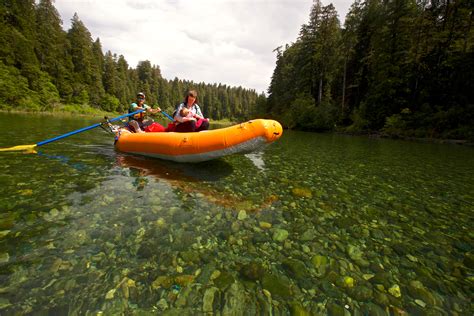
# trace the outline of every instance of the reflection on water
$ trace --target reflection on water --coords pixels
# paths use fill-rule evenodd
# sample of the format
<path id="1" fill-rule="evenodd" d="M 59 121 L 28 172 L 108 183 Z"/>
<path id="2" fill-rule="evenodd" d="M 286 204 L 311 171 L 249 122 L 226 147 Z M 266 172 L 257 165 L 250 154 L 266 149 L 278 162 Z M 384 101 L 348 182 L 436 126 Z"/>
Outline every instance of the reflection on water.
<path id="1" fill-rule="evenodd" d="M 250 159 L 255 166 L 256 167 L 261 171 L 264 171 L 265 169 L 265 163 L 263 159 L 263 153 L 262 151 L 259 151 L 251 153 L 245 155 L 246 157 Z"/>
<path id="2" fill-rule="evenodd" d="M 158 179 L 165 179 L 183 181 L 190 181 L 194 182 L 199 181 L 216 181 L 227 176 L 232 173 L 232 166 L 224 160 L 217 160 L 194 164 L 188 164 L 178 163 L 162 160 L 132 155 L 121 153 L 117 153 L 116 157 L 117 165 L 121 167 L 139 170 L 142 175 L 152 176 Z"/>
<path id="3" fill-rule="evenodd" d="M 0 314 L 176 314 L 193 315 L 206 313 L 229 314 L 399 315 L 410 314 L 468 315 L 473 313 L 472 294 L 474 259 L 473 248 L 474 162 L 471 148 L 305 133 L 287 132 L 279 141 L 260 152 L 198 164 L 182 164 L 123 154 L 113 150 L 113 139 L 99 130 L 75 136 L 41 148 L 39 154 L 5 153 L 0 158 Z M 28 143 L 24 138 L 44 138 L 94 123 L 84 119 L 60 119 L 45 130 L 41 129 L 43 117 L 30 116 L 24 121 L 21 116 L 17 122 L 25 122 L 24 130 L 0 142 L 9 145 Z M 9 115 L 1 114 L 0 123 L 8 130 L 15 128 Z"/>

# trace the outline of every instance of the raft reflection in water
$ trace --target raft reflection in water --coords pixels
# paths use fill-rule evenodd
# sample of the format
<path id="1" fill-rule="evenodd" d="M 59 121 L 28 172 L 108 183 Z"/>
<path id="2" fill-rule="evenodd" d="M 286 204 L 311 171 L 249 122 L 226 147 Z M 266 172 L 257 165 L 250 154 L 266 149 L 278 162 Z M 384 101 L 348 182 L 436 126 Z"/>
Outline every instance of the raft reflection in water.
<path id="1" fill-rule="evenodd" d="M 272 194 L 259 197 L 258 201 L 249 198 L 236 196 L 231 192 L 227 192 L 217 184 L 221 179 L 231 175 L 233 168 L 229 163 L 223 160 L 216 160 L 194 164 L 184 164 L 125 154 L 117 154 L 117 165 L 123 168 L 127 168 L 137 176 L 135 184 L 138 191 L 143 190 L 147 184 L 150 176 L 159 181 L 165 181 L 173 187 L 187 193 L 199 194 L 201 198 L 213 204 L 227 208 L 232 211 L 236 211 L 244 209 L 250 212 L 257 212 L 268 207 L 275 202 L 279 200 L 276 195 Z"/>
<path id="2" fill-rule="evenodd" d="M 230 164 L 223 160 L 217 160 L 199 163 L 190 165 L 155 159 L 118 153 L 116 159 L 117 165 L 123 168 L 128 168 L 138 170 L 142 176 L 152 176 L 158 180 L 164 179 L 185 182 L 210 181 L 216 181 L 231 174 L 233 170 Z"/>

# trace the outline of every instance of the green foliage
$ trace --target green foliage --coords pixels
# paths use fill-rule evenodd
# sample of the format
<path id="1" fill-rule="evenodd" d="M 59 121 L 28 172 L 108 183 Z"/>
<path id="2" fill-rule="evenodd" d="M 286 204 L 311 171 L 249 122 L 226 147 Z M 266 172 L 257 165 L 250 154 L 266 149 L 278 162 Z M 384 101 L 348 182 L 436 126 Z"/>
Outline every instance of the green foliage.
<path id="1" fill-rule="evenodd" d="M 242 120 L 252 118 L 258 114 L 263 115 L 266 102 L 265 95 L 259 95 L 253 90 L 214 84 L 197 83 L 180 79 L 168 80 L 162 78 L 160 66 L 151 64 L 148 60 L 140 61 L 135 69 L 131 68 L 123 55 L 118 56 L 109 51 L 103 54 L 100 39 L 93 41 L 90 33 L 77 14 L 72 17 L 71 27 L 67 32 L 63 31 L 61 19 L 51 0 L 36 1 L 31 0 L 19 1 L 7 0 L 0 3 L 0 108 L 5 110 L 16 109 L 39 111 L 71 111 L 77 113 L 88 113 L 101 110 L 122 112 L 127 110 L 130 103 L 134 101 L 137 92 L 142 90 L 147 96 L 147 104 L 158 105 L 171 114 L 177 105 L 182 101 L 187 89 L 197 89 L 199 96 L 199 103 L 205 115 L 215 119 L 223 119 Z M 256 110 L 258 99 L 260 110 Z"/>
<path id="2" fill-rule="evenodd" d="M 76 104 L 80 104 L 84 106 L 88 105 L 89 103 L 89 95 L 87 90 L 85 89 L 80 89 L 80 91 L 76 93 L 76 94 L 73 98 L 73 102 Z"/>
<path id="3" fill-rule="evenodd" d="M 307 94 L 305 95 L 300 95 L 293 101 L 291 105 L 283 115 L 280 122 L 292 130 L 294 127 L 309 128 L 312 124 L 315 113 L 314 98 Z"/>
<path id="4" fill-rule="evenodd" d="M 351 115 L 352 123 L 351 125 L 347 126 L 346 131 L 352 133 L 358 133 L 368 131 L 369 121 L 362 117 L 359 110 L 355 109 Z"/>
<path id="5" fill-rule="evenodd" d="M 269 90 L 266 115 L 280 119 L 287 127 L 316 130 L 333 128 L 335 124 L 350 132 L 382 131 L 387 134 L 395 136 L 432 137 L 452 137 L 469 138 L 474 128 L 472 109 L 474 105 L 474 30 L 472 1 L 463 0 L 452 2 L 418 2 L 413 0 L 373 1 L 356 0 L 345 18 L 345 26 L 341 28 L 332 5 L 324 6 L 318 0 L 313 2 L 308 23 L 303 25 L 296 43 L 276 49 L 277 60 Z M 310 102 L 301 100 L 301 95 L 311 95 L 314 100 L 314 110 L 308 109 Z M 294 115 L 300 112 L 302 107 L 310 117 Z M 403 112 L 405 108 L 410 108 L 410 113 Z"/>
<path id="6" fill-rule="evenodd" d="M 102 109 L 109 112 L 115 112 L 119 110 L 120 108 L 120 101 L 114 96 L 107 94 L 101 99 L 100 108 Z"/>

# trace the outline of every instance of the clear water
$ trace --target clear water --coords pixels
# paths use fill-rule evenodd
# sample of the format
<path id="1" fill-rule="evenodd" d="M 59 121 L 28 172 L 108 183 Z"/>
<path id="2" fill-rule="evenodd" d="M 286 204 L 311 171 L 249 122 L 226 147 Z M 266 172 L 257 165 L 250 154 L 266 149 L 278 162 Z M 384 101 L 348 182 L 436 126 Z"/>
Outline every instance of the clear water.
<path id="1" fill-rule="evenodd" d="M 473 315 L 474 257 L 473 249 L 474 171 L 474 149 L 467 147 L 285 131 L 282 139 L 260 152 L 235 156 L 200 164 L 180 164 L 122 154 L 113 149 L 113 138 L 98 128 L 40 147 L 38 153 L 0 152 L 0 314 L 169 314 L 193 315 L 213 312 L 224 315 L 261 314 L 401 315 L 405 314 Z M 0 147 L 35 143 L 75 129 L 94 124 L 97 120 L 83 118 L 4 114 L 0 115 Z"/>

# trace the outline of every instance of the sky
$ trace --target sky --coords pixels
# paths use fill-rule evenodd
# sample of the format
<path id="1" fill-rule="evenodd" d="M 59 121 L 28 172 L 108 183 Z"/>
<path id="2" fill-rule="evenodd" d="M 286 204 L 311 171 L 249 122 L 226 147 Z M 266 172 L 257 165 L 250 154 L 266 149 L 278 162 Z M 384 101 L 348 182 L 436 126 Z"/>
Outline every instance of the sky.
<path id="1" fill-rule="evenodd" d="M 75 12 L 91 33 L 93 40 L 100 39 L 104 53 L 108 51 L 124 56 L 131 67 L 135 68 L 139 61 L 149 60 L 153 65 L 158 65 L 164 78 L 171 79 L 177 78 L 210 84 L 220 83 L 232 86 L 241 86 L 247 89 L 254 89 L 257 93 L 266 92 L 271 80 L 276 61 L 275 48 L 294 42 L 297 38 L 302 24 L 308 23 L 312 0 L 99 0 L 56 0 L 54 4 L 61 16 L 64 30 L 70 29 L 70 21 Z M 342 22 L 353 0 L 332 0 Z M 322 5 L 329 5 L 330 1 L 322 0 Z"/>

